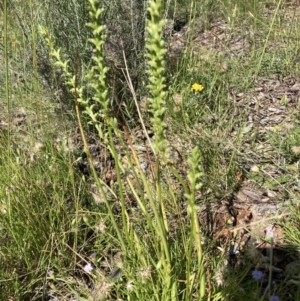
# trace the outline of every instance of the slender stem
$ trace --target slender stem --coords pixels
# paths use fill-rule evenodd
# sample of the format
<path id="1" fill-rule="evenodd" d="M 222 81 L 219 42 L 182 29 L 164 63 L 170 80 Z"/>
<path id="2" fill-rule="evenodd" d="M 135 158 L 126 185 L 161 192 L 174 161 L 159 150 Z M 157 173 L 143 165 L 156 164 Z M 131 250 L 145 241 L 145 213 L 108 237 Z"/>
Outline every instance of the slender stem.
<path id="1" fill-rule="evenodd" d="M 11 106 L 9 86 L 9 74 L 8 70 L 9 66 L 8 55 L 8 39 L 7 8 L 7 0 L 4 0 L 4 51 L 5 73 L 5 97 L 8 109 L 8 117 L 7 115 L 8 121 L 7 142 L 7 150 L 8 158 L 10 161 L 11 155 Z M 11 220 L 11 210 L 10 197 L 10 193 L 8 193 L 8 211 L 9 217 Z M 10 180 L 12 171 L 11 170 L 11 164 L 8 164 L 7 177 L 8 180 L 9 178 Z"/>
<path id="2" fill-rule="evenodd" d="M 7 9 L 7 0 L 4 0 L 4 45 L 5 75 L 5 95 L 8 108 L 8 157 L 10 158 L 11 153 L 10 144 L 11 136 L 10 138 L 11 130 L 11 118 L 10 114 L 11 110 L 11 106 L 9 90 L 9 83 L 8 64 L 9 66 L 8 59 L 8 38 Z M 8 178 L 10 178 L 10 167 L 9 169 L 9 173 Z M 10 165 L 11 164 L 7 165 L 10 166 Z"/>

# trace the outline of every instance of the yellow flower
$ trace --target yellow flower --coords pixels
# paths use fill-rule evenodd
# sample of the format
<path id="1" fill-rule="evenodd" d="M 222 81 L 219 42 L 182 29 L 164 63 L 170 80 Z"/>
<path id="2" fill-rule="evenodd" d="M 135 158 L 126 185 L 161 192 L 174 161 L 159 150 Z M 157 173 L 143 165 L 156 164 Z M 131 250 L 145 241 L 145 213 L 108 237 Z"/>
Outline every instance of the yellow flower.
<path id="1" fill-rule="evenodd" d="M 201 92 L 204 88 L 201 84 L 195 83 L 194 83 L 191 88 L 191 91 Z"/>
<path id="2" fill-rule="evenodd" d="M 275 131 L 278 131 L 282 128 L 278 125 L 275 125 L 274 128 Z"/>

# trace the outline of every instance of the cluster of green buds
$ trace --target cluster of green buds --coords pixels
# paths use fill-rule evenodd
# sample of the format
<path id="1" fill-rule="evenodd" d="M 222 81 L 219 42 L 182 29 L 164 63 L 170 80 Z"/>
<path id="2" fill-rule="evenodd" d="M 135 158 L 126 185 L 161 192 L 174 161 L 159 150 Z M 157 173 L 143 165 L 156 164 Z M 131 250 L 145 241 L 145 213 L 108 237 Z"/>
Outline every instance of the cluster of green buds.
<path id="1" fill-rule="evenodd" d="M 164 115 L 166 108 L 166 93 L 165 88 L 166 88 L 164 72 L 165 70 L 165 62 L 164 58 L 166 51 L 164 42 L 161 37 L 163 27 L 166 23 L 165 20 L 161 20 L 161 12 L 162 0 L 158 0 L 156 1 L 150 1 L 148 9 L 150 16 L 146 24 L 146 46 L 147 50 L 146 57 L 148 67 L 147 72 L 149 83 L 147 86 L 151 95 L 149 99 L 150 105 L 150 110 L 152 117 L 153 130 L 155 135 L 154 147 L 156 154 L 160 156 L 165 160 L 167 153 L 167 142 L 165 138 L 165 131 L 166 125 L 164 121 Z"/>

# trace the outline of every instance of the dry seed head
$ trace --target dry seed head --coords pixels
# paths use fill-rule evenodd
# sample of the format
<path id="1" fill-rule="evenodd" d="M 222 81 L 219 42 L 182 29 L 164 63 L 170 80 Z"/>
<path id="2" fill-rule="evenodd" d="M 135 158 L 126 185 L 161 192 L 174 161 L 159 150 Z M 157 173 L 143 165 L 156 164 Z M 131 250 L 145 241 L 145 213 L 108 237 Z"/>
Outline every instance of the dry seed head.
<path id="1" fill-rule="evenodd" d="M 142 283 L 145 283 L 151 276 L 151 267 L 146 267 L 148 268 L 139 271 L 138 273 L 138 277 L 140 278 Z"/>
<path id="2" fill-rule="evenodd" d="M 108 297 L 110 295 L 113 285 L 112 283 L 109 283 L 105 281 L 96 284 L 94 290 L 92 294 L 94 298 L 94 300 L 101 300 Z"/>
<path id="3" fill-rule="evenodd" d="M 298 154 L 300 154 L 300 146 L 293 146 L 292 148 L 292 152 L 297 155 Z"/>

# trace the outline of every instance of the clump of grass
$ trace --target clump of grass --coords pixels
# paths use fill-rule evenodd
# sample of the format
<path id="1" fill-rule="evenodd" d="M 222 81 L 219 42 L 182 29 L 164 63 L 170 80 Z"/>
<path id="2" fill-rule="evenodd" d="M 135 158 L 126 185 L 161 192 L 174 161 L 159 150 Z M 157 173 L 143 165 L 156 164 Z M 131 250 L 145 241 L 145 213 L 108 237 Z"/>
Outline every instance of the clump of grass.
<path id="1" fill-rule="evenodd" d="M 135 104 L 139 107 L 139 99 L 146 95 L 151 117 L 149 124 L 152 128 L 154 139 L 150 139 L 146 131 L 145 121 L 140 114 L 140 120 L 148 140 L 146 147 L 153 159 L 149 173 L 137 153 L 124 111 L 121 119 L 111 112 L 112 105 L 116 100 L 111 98 L 111 74 L 108 66 L 111 59 L 105 52 L 108 32 L 102 21 L 106 12 L 96 0 L 90 0 L 90 6 L 82 8 L 75 0 L 70 7 L 61 7 L 66 13 L 76 17 L 72 19 L 80 33 L 77 37 L 73 29 L 70 34 L 85 51 L 73 54 L 69 43 L 65 49 L 61 35 L 47 26 L 40 28 L 49 46 L 53 69 L 58 68 L 63 77 L 65 86 L 74 99 L 77 119 L 93 179 L 79 176 L 73 168 L 75 159 L 69 150 L 63 151 L 63 146 L 53 144 L 53 134 L 38 154 L 26 159 L 27 153 L 11 151 L 6 157 L 6 148 L 1 149 L 1 174 L 11 176 L 2 178 L 0 215 L 1 236 L 6 244 L 0 251 L 0 256 L 3 263 L 0 273 L 8 280 L 1 282 L 1 298 L 64 298 L 68 295 L 85 300 L 133 299 L 144 300 L 235 300 L 251 298 L 261 299 L 261 283 L 250 276 L 248 265 L 240 271 L 222 263 L 222 256 L 216 256 L 215 243 L 204 236 L 198 216 L 204 202 L 212 199 L 234 186 L 238 165 L 235 158 L 241 147 L 238 134 L 232 147 L 229 133 L 238 128 L 241 116 L 236 120 L 231 115 L 236 103 L 228 96 L 233 85 L 240 89 L 251 86 L 249 82 L 253 75 L 262 74 L 261 68 L 274 62 L 272 55 L 268 56 L 264 42 L 258 56 L 250 53 L 249 64 L 241 68 L 241 62 L 245 62 L 246 58 L 228 58 L 220 54 L 217 58 L 211 53 L 211 61 L 199 61 L 191 54 L 186 56 L 176 83 L 166 84 L 165 43 L 161 40 L 162 15 L 176 14 L 176 4 L 168 11 L 168 3 L 160 1 L 149 1 L 146 14 L 145 0 L 139 8 L 145 25 L 145 45 L 139 45 L 140 36 L 133 40 L 136 57 L 146 71 L 147 78 L 141 76 L 142 88 L 135 85 L 132 64 L 126 68 L 126 76 Z M 103 148 L 108 151 L 114 162 L 115 180 L 108 183 L 95 171 L 84 124 L 85 120 L 95 130 Z M 198 145 L 189 155 L 188 168 L 183 172 L 169 162 L 171 137 L 176 130 L 169 127 L 172 122 L 180 125 L 187 139 Z M 259 12 L 256 0 L 247 4 L 238 2 L 224 4 L 230 13 L 229 23 L 232 28 L 240 22 L 239 17 L 255 18 L 256 26 L 261 19 L 255 17 Z M 278 141 L 282 151 L 296 167 L 298 160 L 298 134 L 296 130 L 290 133 L 284 142 L 274 135 L 273 139 Z M 175 106 L 179 109 L 170 121 L 169 98 L 174 91 L 180 95 Z M 202 4 L 204 19 L 211 20 L 211 7 L 219 8 L 215 1 L 206 1 Z M 187 12 L 191 6 L 190 19 L 196 18 L 198 3 L 191 1 L 185 3 Z M 232 65 L 230 70 L 216 70 L 216 63 L 226 59 Z M 212 275 L 219 266 L 225 275 L 223 283 L 218 283 Z M 87 19 L 88 11 L 90 19 L 88 28 L 81 28 Z M 96 186 L 97 192 L 90 195 L 91 186 Z M 91 39 L 82 41 L 80 37 L 82 33 Z M 226 246 L 218 246 L 227 255 Z M 270 300 L 278 300 L 274 293 Z M 276 72 L 283 72 L 280 65 Z M 174 178 L 177 188 L 173 190 Z M 81 11 L 86 15 L 81 20 Z M 299 239 L 294 235 L 291 240 Z"/>
<path id="2" fill-rule="evenodd" d="M 178 283 L 175 276 L 176 258 L 171 252 L 172 244 L 169 239 L 170 231 L 166 207 L 176 203 L 176 197 L 173 193 L 172 203 L 167 204 L 161 189 L 167 189 L 162 179 L 161 162 L 166 162 L 167 150 L 166 144 L 164 116 L 165 109 L 164 58 L 164 46 L 160 36 L 164 22 L 160 20 L 161 12 L 161 1 L 149 3 L 149 12 L 150 18 L 147 23 L 147 37 L 146 42 L 148 67 L 147 71 L 150 81 L 148 87 L 150 95 L 149 101 L 151 109 L 154 138 L 154 149 L 156 160 L 154 185 L 146 177 L 141 167 L 134 172 L 135 168 L 130 158 L 140 167 L 140 164 L 128 137 L 131 150 L 126 152 L 135 181 L 139 183 L 137 188 L 133 185 L 132 181 L 126 174 L 125 169 L 117 153 L 114 138 L 116 136 L 123 141 L 117 126 L 117 120 L 109 113 L 109 101 L 107 96 L 106 79 L 107 68 L 103 66 L 104 59 L 102 51 L 105 37 L 103 33 L 105 28 L 99 21 L 102 11 L 95 1 L 91 0 L 91 21 L 89 25 L 93 30 L 93 37 L 91 41 L 94 46 L 93 67 L 90 72 L 86 75 L 89 79 L 89 86 L 93 92 L 93 104 L 84 98 L 84 86 L 77 86 L 76 76 L 72 76 L 68 68 L 68 61 L 63 61 L 59 50 L 55 50 L 51 38 L 47 37 L 50 48 L 50 53 L 56 60 L 55 64 L 63 70 L 63 75 L 75 98 L 75 102 L 84 105 L 86 113 L 97 130 L 99 137 L 108 148 L 115 161 L 117 179 L 116 194 L 120 198 L 121 210 L 121 220 L 115 217 L 104 190 L 105 186 L 95 172 L 86 142 L 85 147 L 97 186 L 105 203 L 120 246 L 128 262 L 133 261 L 133 266 L 141 266 L 135 272 L 131 270 L 131 274 L 126 275 L 137 286 L 134 292 L 138 297 L 145 288 L 141 283 L 150 281 L 146 291 L 156 294 L 159 290 L 164 300 L 170 300 L 178 294 Z M 195 205 L 195 194 L 199 186 L 198 180 L 201 175 L 197 170 L 200 160 L 199 151 L 195 148 L 190 161 L 191 171 L 188 175 L 190 186 L 183 185 L 188 203 L 187 211 L 190 217 L 190 228 L 189 239 L 182 241 L 185 250 L 186 266 L 176 268 L 185 270 L 185 277 L 187 277 L 187 290 L 185 294 L 188 299 L 195 293 L 202 299 L 205 294 L 205 281 L 203 257 L 200 232 Z M 125 188 L 123 180 L 124 176 L 142 215 L 139 222 L 146 223 L 146 228 L 137 231 L 136 223 L 132 222 L 127 213 L 128 209 L 124 196 Z M 140 240 L 143 230 L 150 235 L 150 239 L 146 245 Z M 83 140 L 85 141 L 85 133 L 80 125 Z M 193 266 L 194 259 L 197 263 L 197 270 Z M 195 259 L 193 254 L 194 247 L 197 255 Z M 151 237 L 159 237 L 158 241 L 151 239 Z M 79 125 L 82 122 L 78 114 Z M 93 110 L 98 104 L 98 111 Z M 192 275 L 194 281 L 189 281 Z M 142 279 L 138 280 L 139 273 Z"/>

